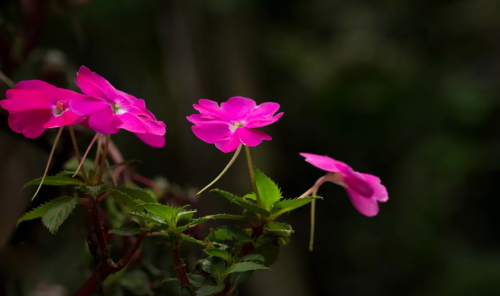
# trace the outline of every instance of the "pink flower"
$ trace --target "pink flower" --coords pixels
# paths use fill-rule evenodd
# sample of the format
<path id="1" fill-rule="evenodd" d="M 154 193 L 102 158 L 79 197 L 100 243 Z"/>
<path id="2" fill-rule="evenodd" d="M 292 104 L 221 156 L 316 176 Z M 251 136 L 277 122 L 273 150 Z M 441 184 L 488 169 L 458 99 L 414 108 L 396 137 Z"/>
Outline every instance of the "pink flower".
<path id="1" fill-rule="evenodd" d="M 124 129 L 134 133 L 144 142 L 154 147 L 163 147 L 165 143 L 164 135 L 166 134 L 165 124 L 161 121 L 157 121 L 154 115 L 146 108 L 144 100 L 138 99 L 115 88 L 106 80 L 83 65 L 77 74 L 76 83 L 79 87 L 88 97 L 83 97 L 72 100 L 69 107 L 77 114 L 88 117 L 88 127 L 102 134 L 113 134 L 118 133 L 119 129 Z"/>
<path id="2" fill-rule="evenodd" d="M 344 163 L 333 159 L 329 157 L 306 153 L 300 153 L 309 163 L 323 170 L 334 173 L 329 176 L 327 175 L 326 181 L 330 181 L 345 188 L 352 204 L 361 214 L 369 217 L 377 215 L 378 211 L 379 211 L 378 202 L 386 202 L 388 199 L 388 194 L 384 185 L 381 185 L 381 181 L 378 177 L 368 174 L 356 172 L 351 167 Z"/>
<path id="3" fill-rule="evenodd" d="M 74 113 L 69 107 L 70 100 L 77 98 L 85 98 L 85 96 L 69 90 L 61 89 L 40 80 L 30 80 L 17 83 L 14 89 L 11 89 L 6 92 L 7 99 L 0 101 L 0 106 L 10 112 L 8 120 L 9 125 L 13 131 L 21 133 L 28 138 L 38 138 L 45 130 L 45 129 L 77 124 L 83 121 L 84 118 Z"/>
<path id="4" fill-rule="evenodd" d="M 239 97 L 233 97 L 219 107 L 218 103 L 210 100 L 200 99 L 198 104 L 192 105 L 201 114 L 195 114 L 186 118 L 190 121 L 195 124 L 192 128 L 194 134 L 202 140 L 208 143 L 215 144 L 217 148 L 226 153 L 233 151 L 241 144 L 253 147 L 259 145 L 264 140 L 272 140 L 270 136 L 260 131 L 254 129 L 272 124 L 278 120 L 283 114 L 283 112 L 273 116 L 279 108 L 279 104 L 271 102 L 264 103 L 257 106 L 255 101 L 251 99 L 237 96 Z"/>

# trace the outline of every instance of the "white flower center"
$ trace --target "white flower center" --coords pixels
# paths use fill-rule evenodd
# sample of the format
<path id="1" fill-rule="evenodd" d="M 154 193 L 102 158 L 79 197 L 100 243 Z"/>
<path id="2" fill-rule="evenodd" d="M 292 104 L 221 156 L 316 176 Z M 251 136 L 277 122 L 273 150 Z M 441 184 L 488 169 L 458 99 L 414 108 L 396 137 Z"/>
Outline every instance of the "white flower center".
<path id="1" fill-rule="evenodd" d="M 127 112 L 127 110 L 123 108 L 117 103 L 113 105 L 112 104 L 113 113 L 119 115 L 123 114 Z"/>
<path id="2" fill-rule="evenodd" d="M 232 132 L 233 132 L 238 128 L 243 126 L 244 125 L 238 122 L 235 122 L 235 123 L 229 126 L 229 127 L 231 131 Z"/>

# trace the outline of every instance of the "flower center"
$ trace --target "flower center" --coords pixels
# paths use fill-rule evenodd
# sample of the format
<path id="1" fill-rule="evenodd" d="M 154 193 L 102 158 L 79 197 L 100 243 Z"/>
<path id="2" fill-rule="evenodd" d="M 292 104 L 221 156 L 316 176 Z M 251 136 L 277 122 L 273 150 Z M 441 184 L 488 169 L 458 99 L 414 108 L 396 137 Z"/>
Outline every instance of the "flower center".
<path id="1" fill-rule="evenodd" d="M 66 110 L 67 108 L 67 104 L 66 102 L 61 100 L 56 103 L 57 104 L 53 106 L 53 113 L 55 116 L 59 116 L 63 114 Z"/>
<path id="2" fill-rule="evenodd" d="M 120 104 L 116 103 L 113 105 L 111 105 L 113 113 L 118 115 L 126 113 L 126 111 Z"/>
<path id="3" fill-rule="evenodd" d="M 241 127 L 243 127 L 243 124 L 239 123 L 240 122 L 235 122 L 235 123 L 229 126 L 229 127 L 232 133 L 233 132 L 238 128 Z"/>

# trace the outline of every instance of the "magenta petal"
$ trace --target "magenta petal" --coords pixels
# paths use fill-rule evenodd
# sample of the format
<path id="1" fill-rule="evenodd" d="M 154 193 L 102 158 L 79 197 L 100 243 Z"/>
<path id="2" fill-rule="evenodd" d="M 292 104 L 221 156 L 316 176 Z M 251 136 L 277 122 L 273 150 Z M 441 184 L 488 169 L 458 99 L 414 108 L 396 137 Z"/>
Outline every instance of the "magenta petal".
<path id="1" fill-rule="evenodd" d="M 226 139 L 226 140 L 215 143 L 216 147 L 222 151 L 222 152 L 227 153 L 231 152 L 237 149 L 240 144 L 241 144 L 240 139 L 239 133 L 241 129 L 237 129 L 232 136 Z"/>
<path id="2" fill-rule="evenodd" d="M 246 122 L 245 127 L 252 128 L 256 128 L 266 126 L 271 124 L 279 120 L 284 113 L 282 112 L 273 117 L 265 117 L 252 119 Z"/>
<path id="3" fill-rule="evenodd" d="M 165 143 L 165 137 L 163 136 L 154 135 L 150 134 L 137 134 L 136 132 L 136 136 L 140 139 L 145 143 L 151 146 L 156 148 L 160 148 L 164 147 Z"/>
<path id="4" fill-rule="evenodd" d="M 248 98 L 237 96 L 239 97 L 231 97 L 228 101 L 221 104 L 221 109 L 226 115 L 227 119 L 231 120 L 240 121 L 245 119 L 252 111 L 256 106 L 256 104 L 254 100 Z"/>
<path id="5" fill-rule="evenodd" d="M 193 126 L 192 129 L 195 135 L 205 142 L 213 144 L 217 142 L 223 141 L 227 138 L 232 134 L 228 124 L 222 123 L 208 123 L 206 124 Z"/>
<path id="6" fill-rule="evenodd" d="M 340 170 L 337 166 L 338 163 L 341 163 L 327 156 L 323 156 L 314 154 L 306 153 L 298 153 L 302 156 L 306 158 L 306 162 L 308 162 L 313 165 L 323 170 L 331 172 L 340 172 Z"/>
<path id="7" fill-rule="evenodd" d="M 267 102 L 261 104 L 253 109 L 253 110 L 249 115 L 247 118 L 248 120 L 256 118 L 268 118 L 270 117 L 279 110 L 280 106 L 278 103 L 271 102 Z"/>
<path id="8" fill-rule="evenodd" d="M 113 86 L 107 81 L 103 78 L 86 67 L 85 66 L 81 66 L 77 74 L 75 82 L 82 91 L 84 93 L 88 95 L 93 97 L 107 100 L 108 94 L 112 94 L 115 90 Z"/>
<path id="9" fill-rule="evenodd" d="M 165 126 L 166 126 L 164 122 L 155 120 L 151 120 L 143 116 L 139 115 L 139 118 L 149 134 L 153 134 L 155 135 L 162 136 L 166 134 L 166 130 Z"/>
<path id="10" fill-rule="evenodd" d="M 26 81 L 22 81 L 17 83 L 15 89 L 19 89 L 37 93 L 48 98 L 53 102 L 64 99 L 64 91 L 71 92 L 66 90 L 60 89 L 50 84 L 40 80 L 28 80 Z"/>
<path id="11" fill-rule="evenodd" d="M 188 116 L 186 117 L 188 121 L 189 121 L 194 124 L 202 124 L 214 122 L 221 122 L 221 121 L 212 117 L 200 114 L 192 114 L 194 115 Z"/>
<path id="12" fill-rule="evenodd" d="M 381 180 L 376 176 L 368 174 L 362 173 L 361 173 L 374 189 L 374 194 L 373 196 L 377 201 L 382 202 L 386 202 L 388 199 L 388 194 L 387 190 L 385 186 L 380 184 Z"/>
<path id="13" fill-rule="evenodd" d="M 257 146 L 258 145 L 263 141 L 261 140 L 273 140 L 270 136 L 265 133 L 258 130 L 248 129 L 249 128 L 240 127 L 242 128 L 238 128 L 239 133 L 239 137 L 242 143 L 248 146 L 253 147 Z"/>
<path id="14" fill-rule="evenodd" d="M 369 217 L 372 217 L 377 215 L 379 211 L 379 207 L 377 201 L 373 198 L 366 198 L 360 195 L 353 190 L 352 190 L 348 188 L 347 193 L 351 202 L 356 209 L 357 210 L 362 214 Z"/>
<path id="15" fill-rule="evenodd" d="M 115 123 L 113 119 L 113 114 L 110 106 L 109 108 L 104 108 L 94 113 L 89 117 L 88 124 L 91 129 L 99 133 L 104 134 L 113 134 L 118 133 L 119 129 L 114 126 Z"/>
<path id="16" fill-rule="evenodd" d="M 32 111 L 19 112 L 11 113 L 8 118 L 8 123 L 12 130 L 19 133 L 23 133 L 27 138 L 33 139 L 39 137 L 46 130 L 43 126 L 52 116 L 51 112 L 47 110 L 30 110 Z"/>
<path id="17" fill-rule="evenodd" d="M 115 128 L 119 128 L 124 129 L 134 133 L 141 133 L 143 134 L 148 133 L 142 122 L 137 115 L 133 114 L 129 112 L 126 112 L 126 113 L 118 115 L 114 115 Z"/>
<path id="18" fill-rule="evenodd" d="M 57 127 L 73 125 L 81 123 L 85 118 L 77 115 L 73 112 L 70 110 L 68 110 L 59 116 L 52 117 L 48 122 L 44 124 L 44 128 L 53 128 Z"/>
<path id="19" fill-rule="evenodd" d="M 205 99 L 200 99 L 198 105 L 194 103 L 193 107 L 203 115 L 205 116 L 214 117 L 219 117 L 223 114 L 217 102 Z"/>
<path id="20" fill-rule="evenodd" d="M 18 112 L 20 111 L 37 110 L 51 109 L 51 103 L 50 99 L 40 94 L 33 92 L 25 90 L 11 89 L 6 92 L 6 96 L 8 99 L 0 101 L 0 106 L 5 109 L 11 111 Z"/>
<path id="21" fill-rule="evenodd" d="M 87 97 L 81 96 L 83 97 L 76 97 L 71 100 L 69 104 L 72 111 L 79 115 L 84 116 L 89 116 L 103 109 L 107 109 L 111 110 L 111 106 L 105 101 L 93 98 Z"/>
<path id="22" fill-rule="evenodd" d="M 355 172 L 347 174 L 343 174 L 344 180 L 344 184 L 350 189 L 354 191 L 360 195 L 366 198 L 370 198 L 374 195 L 374 190 L 372 186 L 360 173 Z"/>

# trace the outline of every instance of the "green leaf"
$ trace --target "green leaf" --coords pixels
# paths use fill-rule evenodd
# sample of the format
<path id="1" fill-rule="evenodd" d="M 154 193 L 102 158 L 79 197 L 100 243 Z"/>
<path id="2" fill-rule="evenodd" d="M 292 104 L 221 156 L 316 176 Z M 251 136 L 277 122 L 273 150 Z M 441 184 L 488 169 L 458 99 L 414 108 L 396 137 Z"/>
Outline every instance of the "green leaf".
<path id="1" fill-rule="evenodd" d="M 50 233 L 55 234 L 58 229 L 67 218 L 72 211 L 76 206 L 79 200 L 80 199 L 76 196 L 72 197 L 66 197 L 65 199 L 61 198 L 57 199 L 57 202 L 51 203 L 50 209 L 48 209 L 42 218 L 42 222 L 45 227 L 47 227 Z"/>
<path id="2" fill-rule="evenodd" d="M 215 240 L 221 241 L 226 240 L 233 240 L 233 238 L 226 230 L 222 229 L 217 229 L 219 230 L 214 231 L 214 236 Z"/>
<path id="3" fill-rule="evenodd" d="M 63 169 L 68 171 L 72 171 L 71 174 L 72 176 L 80 164 L 76 157 L 74 157 L 69 160 L 63 165 Z M 85 159 L 82 166 L 83 166 L 86 171 L 91 171 L 89 170 L 93 169 L 94 164 L 93 161 L 89 160 L 90 159 Z"/>
<path id="4" fill-rule="evenodd" d="M 161 225 L 168 225 L 167 221 L 164 220 L 159 217 L 154 215 L 137 212 L 130 212 L 126 214 L 149 222 L 154 224 Z"/>
<path id="5" fill-rule="evenodd" d="M 224 290 L 225 286 L 223 285 L 211 286 L 213 285 L 205 285 L 196 291 L 196 296 L 211 296 L 216 294 Z"/>
<path id="6" fill-rule="evenodd" d="M 242 198 L 235 196 L 228 192 L 222 190 L 216 189 L 214 189 L 210 192 L 214 191 L 220 194 L 224 197 L 232 202 L 233 202 L 247 210 L 267 217 L 271 214 L 266 210 Z"/>
<path id="7" fill-rule="evenodd" d="M 137 200 L 142 202 L 140 203 L 157 203 L 156 199 L 152 195 L 146 191 L 142 189 L 134 188 L 122 187 L 120 188 L 114 189 L 107 191 L 115 194 L 114 198 L 118 202 L 125 205 L 133 208 L 138 204 Z"/>
<path id="8" fill-rule="evenodd" d="M 143 204 L 138 206 L 137 208 L 141 209 L 147 213 L 158 217 L 163 220 L 167 222 L 169 226 L 173 228 L 176 227 L 176 220 L 177 214 L 175 210 L 175 209 L 170 206 L 156 203 L 150 203 L 146 204 Z"/>
<path id="9" fill-rule="evenodd" d="M 195 219 L 183 226 L 176 228 L 173 230 L 175 233 L 179 233 L 198 225 L 205 222 L 209 220 L 213 220 L 214 218 L 211 216 L 206 216 L 196 219 Z"/>
<path id="10" fill-rule="evenodd" d="M 205 278 L 202 276 L 201 275 L 188 273 L 189 274 L 187 274 L 191 284 L 192 285 L 195 287 L 199 288 L 200 287 L 204 284 Z"/>
<path id="11" fill-rule="evenodd" d="M 240 215 L 221 214 L 215 214 L 210 216 L 216 219 L 233 220 L 244 221 L 248 221 L 250 220 L 248 216 Z"/>
<path id="12" fill-rule="evenodd" d="M 77 179 L 66 176 L 46 176 L 43 185 L 57 186 L 80 185 L 80 186 L 85 184 L 81 181 Z M 22 189 L 26 188 L 27 187 L 35 185 L 39 185 L 42 179 L 43 178 L 37 178 L 25 184 Z"/>
<path id="13" fill-rule="evenodd" d="M 226 269 L 226 265 L 224 261 L 220 258 L 216 257 L 209 257 L 202 261 L 202 266 L 201 264 L 202 269 L 212 275 L 218 281 L 222 280 L 221 276 L 224 272 Z"/>
<path id="14" fill-rule="evenodd" d="M 95 200 L 99 194 L 100 194 L 101 190 L 105 188 L 105 185 L 98 185 L 94 186 L 82 186 L 81 185 L 80 190 L 91 195 L 94 199 Z"/>
<path id="15" fill-rule="evenodd" d="M 143 271 L 135 269 L 131 271 L 124 274 L 120 280 L 120 285 L 131 292 L 136 295 L 154 295 L 154 292 L 150 289 L 148 275 Z"/>
<path id="16" fill-rule="evenodd" d="M 250 235 L 241 228 L 233 225 L 224 225 L 219 228 L 224 230 L 231 236 L 236 240 L 243 242 L 247 242 L 251 241 L 251 239 Z"/>
<path id="17" fill-rule="evenodd" d="M 177 215 L 176 221 L 178 222 L 179 221 L 182 219 L 187 219 L 188 221 L 192 220 L 193 215 L 197 212 L 196 210 L 192 210 L 190 211 L 180 211 Z"/>
<path id="18" fill-rule="evenodd" d="M 262 263 L 267 266 L 271 266 L 277 259 L 279 254 L 280 248 L 279 244 L 278 244 L 274 238 L 273 242 L 268 242 L 270 243 L 263 244 L 254 249 L 250 254 L 258 254 L 264 257 L 265 259 L 266 260 Z"/>
<path id="19" fill-rule="evenodd" d="M 275 203 L 277 203 L 281 198 L 281 194 L 280 190 L 276 184 L 269 178 L 263 173 L 255 167 L 254 168 L 255 172 L 255 176 L 257 188 L 261 202 L 262 207 L 268 211 L 270 211 Z"/>
<path id="20" fill-rule="evenodd" d="M 271 214 L 272 217 L 275 218 L 287 212 L 289 212 L 296 209 L 308 204 L 309 203 L 313 200 L 316 199 L 323 199 L 320 197 L 308 196 L 310 197 L 306 197 L 299 199 L 295 199 L 283 200 L 276 203 L 272 209 Z"/>
<path id="21" fill-rule="evenodd" d="M 180 284 L 180 280 L 177 278 L 165 278 L 167 279 L 163 279 L 161 283 L 161 285 L 172 283 Z"/>
<path id="22" fill-rule="evenodd" d="M 279 236 L 289 236 L 294 232 L 292 228 L 289 224 L 276 222 L 269 222 L 265 228 L 265 230 L 266 230 L 275 234 Z"/>
<path id="23" fill-rule="evenodd" d="M 251 193 L 247 194 L 243 197 L 244 199 L 248 199 L 256 201 L 256 197 L 255 193 Z"/>
<path id="24" fill-rule="evenodd" d="M 210 256 L 218 257 L 223 259 L 226 261 L 230 261 L 231 258 L 229 253 L 226 251 L 221 250 L 216 248 L 207 248 L 209 249 L 204 249 L 205 253 L 206 253 Z"/>
<path id="25" fill-rule="evenodd" d="M 265 261 L 265 259 L 262 255 L 258 254 L 249 254 L 240 259 L 243 261 L 258 261 L 264 263 Z"/>
<path id="26" fill-rule="evenodd" d="M 224 274 L 227 275 L 232 273 L 241 272 L 252 270 L 256 270 L 265 269 L 269 270 L 269 268 L 261 264 L 256 263 L 252 262 L 242 262 L 231 265 Z"/>
<path id="27" fill-rule="evenodd" d="M 53 207 L 56 206 L 61 203 L 67 203 L 69 199 L 73 199 L 73 197 L 60 197 L 41 205 L 27 213 L 22 216 L 17 222 L 16 227 L 22 222 L 39 218 L 42 218 L 47 212 L 49 210 Z"/>
<path id="28" fill-rule="evenodd" d="M 203 246 L 204 246 L 204 245 L 203 241 L 198 240 L 190 236 L 182 234 L 180 234 L 180 236 L 183 240 L 193 243 Z"/>
<path id="29" fill-rule="evenodd" d="M 134 221 L 131 221 L 117 228 L 113 228 L 109 230 L 109 233 L 115 234 L 123 236 L 130 236 L 137 235 L 142 233 L 141 227 L 138 223 Z"/>

